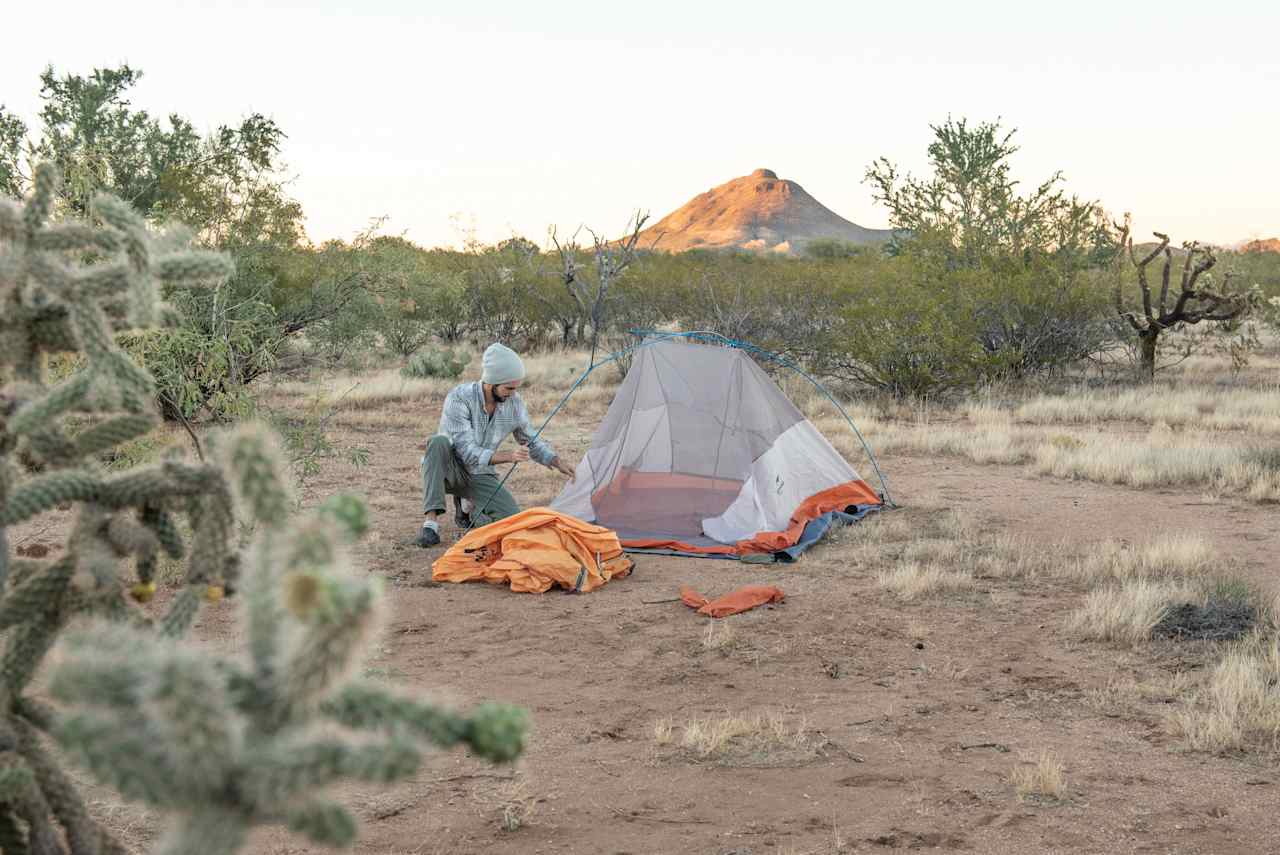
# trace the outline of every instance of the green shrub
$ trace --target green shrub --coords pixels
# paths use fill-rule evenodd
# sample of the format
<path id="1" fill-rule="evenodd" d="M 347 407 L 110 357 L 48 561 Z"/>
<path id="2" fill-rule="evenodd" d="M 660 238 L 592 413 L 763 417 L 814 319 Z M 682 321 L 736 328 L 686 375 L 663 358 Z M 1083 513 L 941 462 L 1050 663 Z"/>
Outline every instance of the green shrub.
<path id="1" fill-rule="evenodd" d="M 341 311 L 335 312 L 308 327 L 305 338 L 314 345 L 320 355 L 332 364 L 349 365 L 372 351 L 377 343 L 381 307 L 374 296 L 364 289 L 351 295 Z"/>
<path id="2" fill-rule="evenodd" d="M 377 315 L 376 325 L 385 347 L 398 356 L 409 356 L 429 342 L 436 335 L 433 321 L 435 316 L 434 295 L 437 289 L 433 282 L 418 277 L 399 285 L 378 297 L 379 311 Z"/>
<path id="3" fill-rule="evenodd" d="M 404 376 L 415 378 L 432 378 L 453 379 L 459 376 L 471 361 L 468 355 L 450 348 L 429 348 L 412 355 L 401 371 Z"/>
<path id="4" fill-rule="evenodd" d="M 1106 289 L 1098 277 L 1064 270 L 1045 259 L 1012 261 L 1004 259 L 966 278 L 965 287 L 971 300 L 975 334 L 986 358 L 980 380 L 1017 379 L 1063 368 L 1100 351 L 1117 341 Z"/>
<path id="5" fill-rule="evenodd" d="M 812 356 L 814 369 L 827 376 L 860 384 L 900 397 L 928 397 L 976 382 L 988 360 L 979 343 L 972 302 L 964 276 L 940 276 L 906 258 L 894 258 L 867 270 L 865 279 L 848 285 L 844 306 Z"/>
<path id="6" fill-rule="evenodd" d="M 259 374 L 275 362 L 275 352 L 254 346 L 249 335 L 220 338 L 208 335 L 185 325 L 174 329 L 131 331 L 117 335 L 118 343 L 155 378 L 157 402 L 166 420 L 192 419 L 204 413 L 217 420 L 244 419 L 253 413 L 253 401 L 242 378 Z"/>
<path id="7" fill-rule="evenodd" d="M 811 241 L 804 245 L 803 249 L 804 255 L 810 258 L 827 260 L 852 258 L 877 251 L 877 247 L 864 245 L 836 238 L 819 238 Z"/>

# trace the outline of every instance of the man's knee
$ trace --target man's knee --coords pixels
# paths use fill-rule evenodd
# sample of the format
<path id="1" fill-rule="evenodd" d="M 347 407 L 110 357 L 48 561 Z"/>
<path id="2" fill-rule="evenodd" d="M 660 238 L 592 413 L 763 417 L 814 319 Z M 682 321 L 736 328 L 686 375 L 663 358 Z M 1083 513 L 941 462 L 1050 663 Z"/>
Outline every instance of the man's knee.
<path id="1" fill-rule="evenodd" d="M 452 445 L 450 440 L 447 436 L 441 435 L 435 435 L 430 438 L 427 444 L 426 453 L 429 456 L 441 456 L 453 453 Z"/>
<path id="2" fill-rule="evenodd" d="M 423 467 L 446 474 L 452 471 L 457 466 L 451 465 L 459 462 L 450 440 L 447 436 L 438 435 L 432 437 L 428 440 L 422 460 Z"/>

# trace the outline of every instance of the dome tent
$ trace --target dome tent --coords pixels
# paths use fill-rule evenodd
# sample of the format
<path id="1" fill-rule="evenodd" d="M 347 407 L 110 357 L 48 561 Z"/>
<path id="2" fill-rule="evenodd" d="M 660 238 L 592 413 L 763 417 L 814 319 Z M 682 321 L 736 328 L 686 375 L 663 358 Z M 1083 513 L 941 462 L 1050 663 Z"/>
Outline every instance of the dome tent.
<path id="1" fill-rule="evenodd" d="M 884 506 L 885 499 L 864 481 L 756 363 L 741 343 L 705 334 L 673 334 L 650 339 L 635 348 L 632 363 L 572 480 L 552 503 L 553 509 L 616 531 L 624 548 L 732 558 L 769 554 L 792 557 L 823 533 L 833 520 L 847 521 Z M 730 346 L 695 343 L 694 335 Z"/>

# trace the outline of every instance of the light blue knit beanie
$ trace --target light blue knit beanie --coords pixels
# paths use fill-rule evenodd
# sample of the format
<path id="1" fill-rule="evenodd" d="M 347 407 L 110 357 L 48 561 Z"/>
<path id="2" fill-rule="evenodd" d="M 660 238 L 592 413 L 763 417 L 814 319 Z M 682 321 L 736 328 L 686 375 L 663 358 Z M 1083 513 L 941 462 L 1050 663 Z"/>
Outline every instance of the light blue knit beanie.
<path id="1" fill-rule="evenodd" d="M 520 380 L 525 377 L 525 370 L 522 360 L 513 350 L 499 343 L 494 343 L 485 350 L 482 359 L 482 382 L 491 385 L 500 385 Z"/>

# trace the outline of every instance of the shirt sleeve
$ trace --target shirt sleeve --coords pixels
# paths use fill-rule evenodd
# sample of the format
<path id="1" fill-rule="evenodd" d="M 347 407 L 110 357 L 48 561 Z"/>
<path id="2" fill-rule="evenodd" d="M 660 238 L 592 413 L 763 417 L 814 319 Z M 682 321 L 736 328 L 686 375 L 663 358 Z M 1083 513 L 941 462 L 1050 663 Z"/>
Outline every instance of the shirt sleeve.
<path id="1" fill-rule="evenodd" d="M 513 436 L 520 445 L 527 446 L 532 459 L 545 466 L 550 466 L 552 461 L 556 458 L 556 453 L 551 445 L 540 439 L 533 439 L 534 431 L 530 422 L 529 415 L 522 399 L 516 399 L 516 418 Z"/>
<path id="2" fill-rule="evenodd" d="M 441 421 L 440 432 L 448 437 L 456 454 L 467 467 L 476 468 L 488 466 L 494 452 L 481 446 L 477 439 L 470 412 L 470 407 L 459 389 L 454 389 L 446 398 Z"/>

